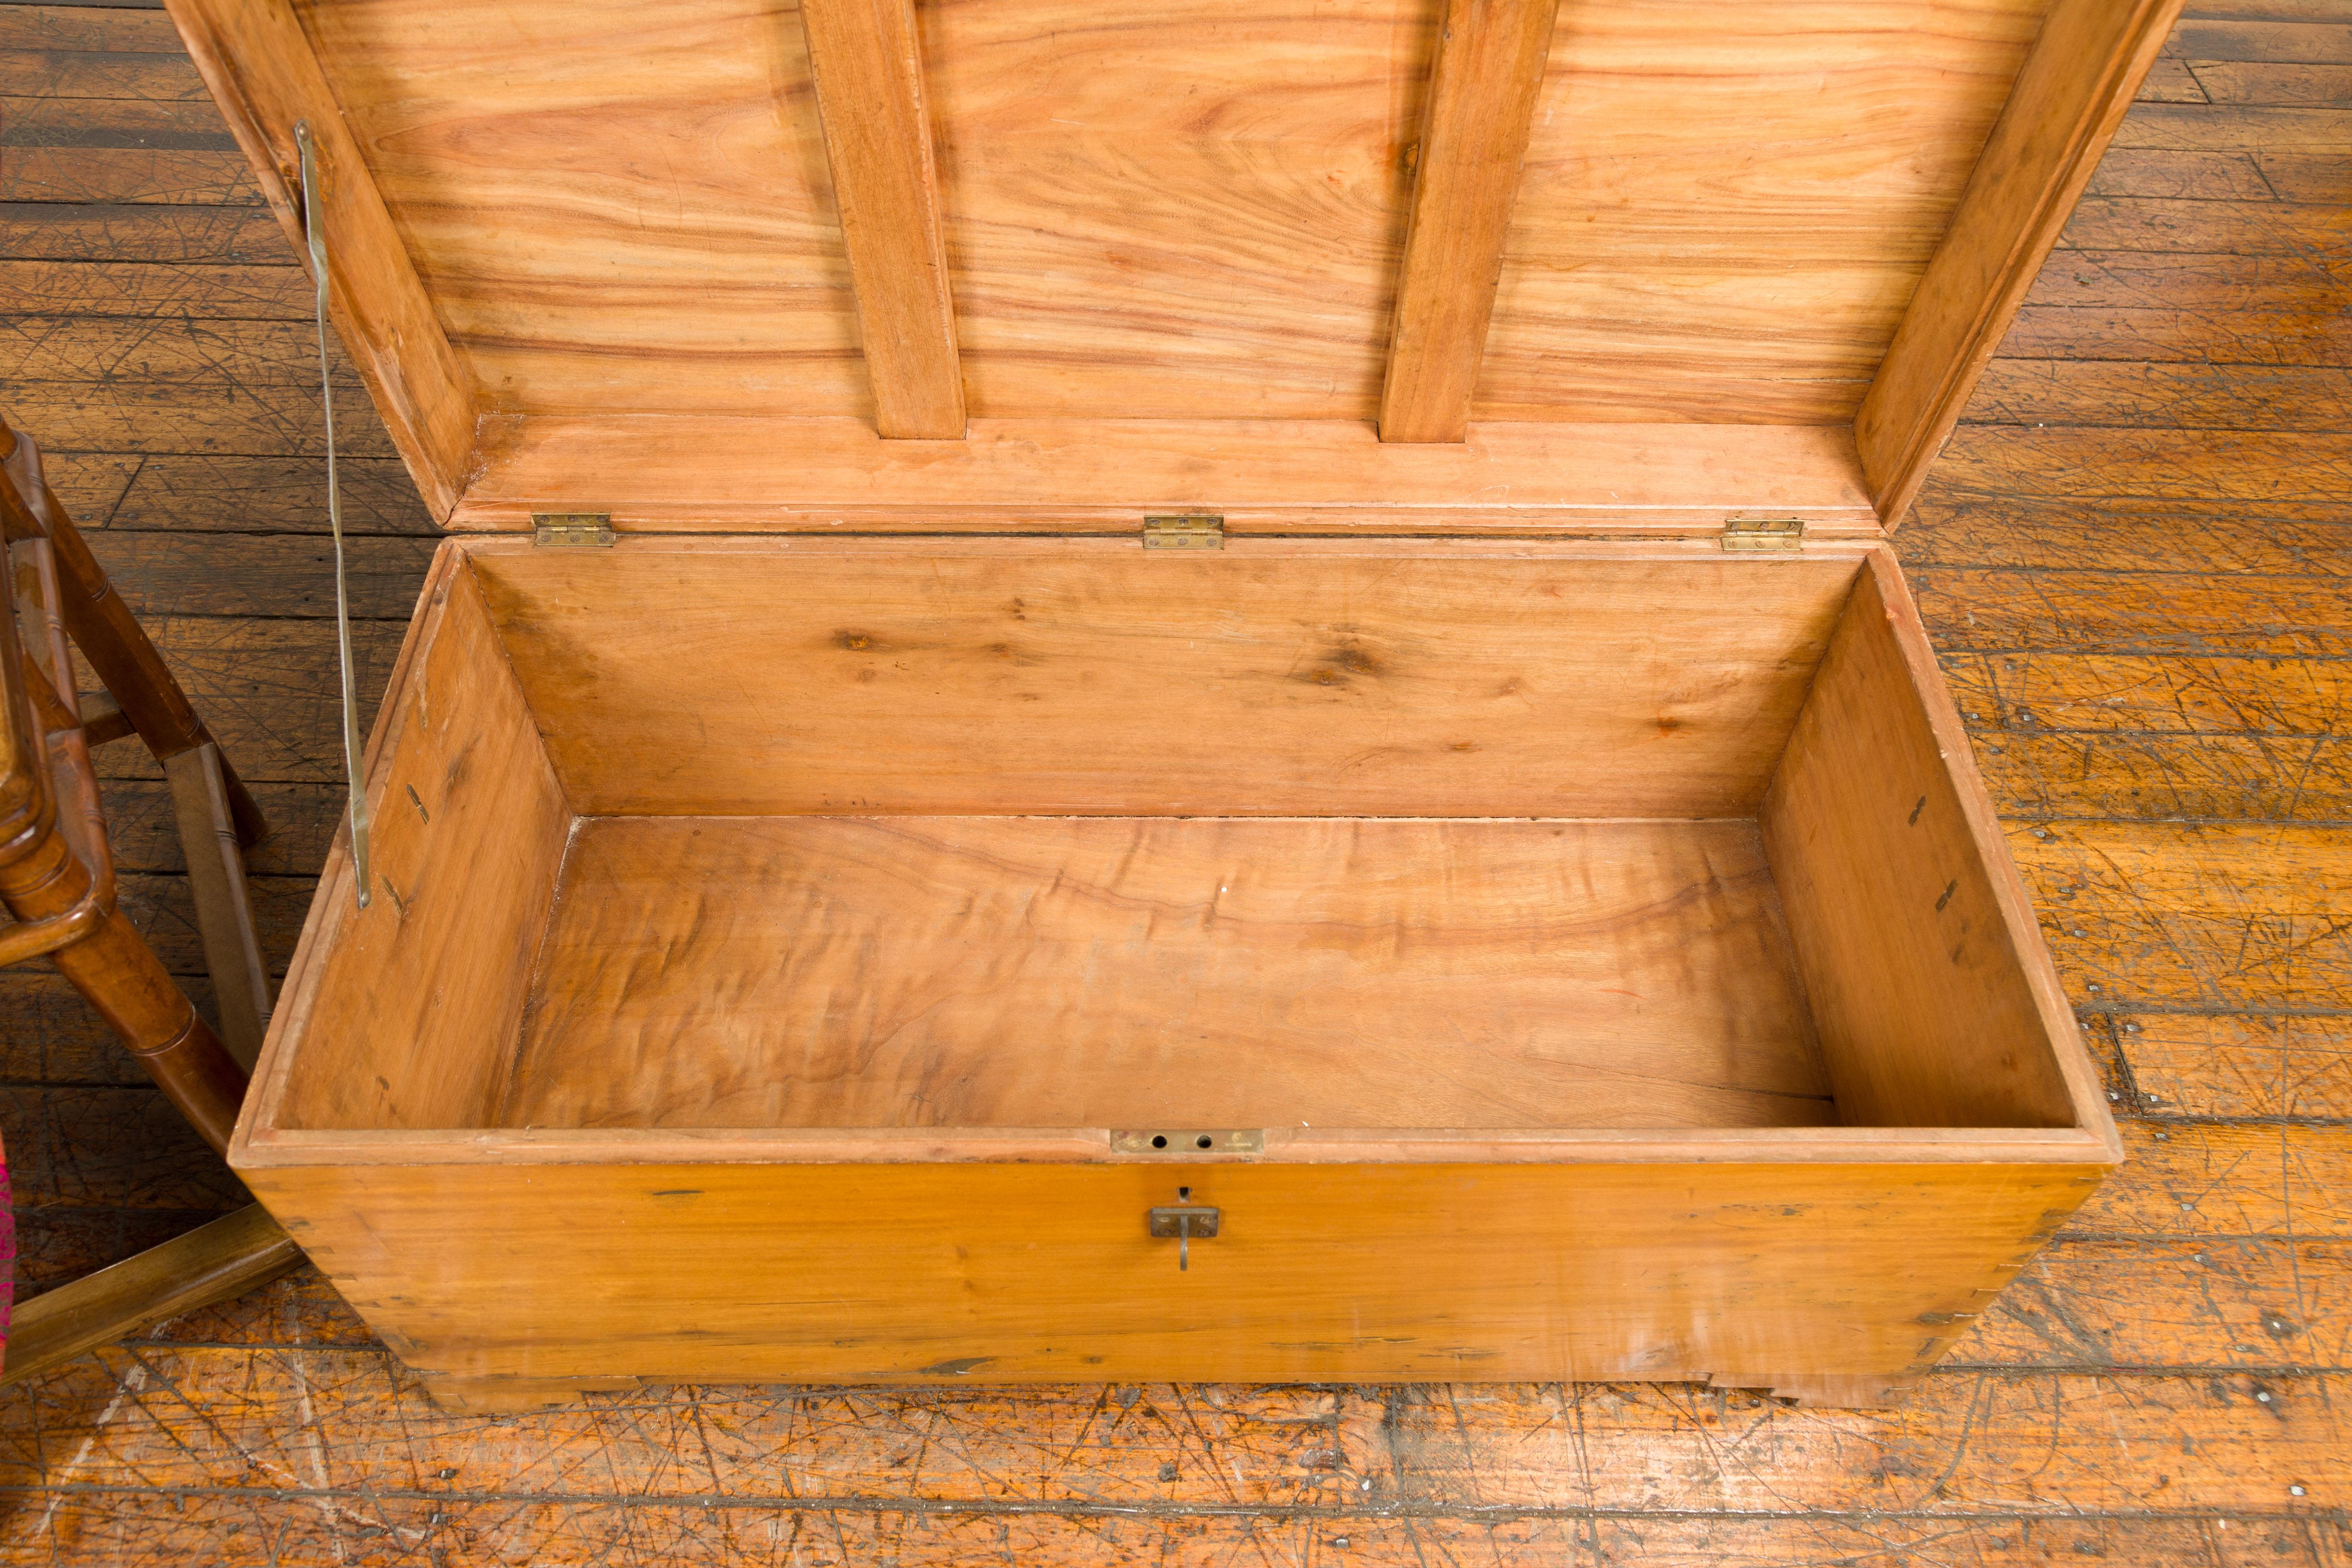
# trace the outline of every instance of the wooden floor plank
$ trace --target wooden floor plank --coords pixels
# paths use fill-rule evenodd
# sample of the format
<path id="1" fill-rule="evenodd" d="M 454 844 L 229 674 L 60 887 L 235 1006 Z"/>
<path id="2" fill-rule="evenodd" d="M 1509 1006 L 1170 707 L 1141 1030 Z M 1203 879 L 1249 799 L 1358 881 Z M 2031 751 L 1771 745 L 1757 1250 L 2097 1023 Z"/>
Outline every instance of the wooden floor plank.
<path id="1" fill-rule="evenodd" d="M 44 451 L 45 472 L 53 490 L 79 528 L 88 530 L 106 527 L 142 466 L 142 458 L 137 455 Z"/>
<path id="2" fill-rule="evenodd" d="M 192 61 L 180 52 L 79 49 L 60 47 L 26 48 L 0 38 L 0 97 L 38 98 L 52 100 L 100 100 L 187 101 L 212 110 L 211 100 Z M 213 110 L 212 124 L 218 125 L 217 110 Z"/>
<path id="3" fill-rule="evenodd" d="M 2088 342 L 2076 321 L 2052 323 L 2050 317 L 2077 313 L 2027 310 L 2004 346 L 2010 355 L 1989 367 L 1971 405 L 1969 424 L 2182 428 L 2338 431 L 2352 422 L 2352 372 L 2314 361 L 2352 357 L 2352 325 L 2300 315 L 2284 319 L 2235 314 L 2191 334 L 2177 313 L 2161 310 L 2101 310 L 2102 341 Z M 2189 341 L 2210 344 L 2214 363 L 2187 364 L 2148 363 L 2179 354 Z M 2092 361 L 2027 358 L 2054 340 L 2098 355 Z M 2252 363 L 2267 358 L 2284 362 L 2276 367 Z"/>
<path id="4" fill-rule="evenodd" d="M 2126 1164 L 2071 1219 L 2066 1230 L 2072 1235 L 2151 1238 L 2263 1237 L 2352 1241 L 2352 1129 L 2338 1125 L 2265 1124 L 2133 1121 L 2125 1125 Z"/>
<path id="5" fill-rule="evenodd" d="M 247 387 L 265 383 L 291 384 L 314 394 L 319 376 L 317 333 L 312 321 L 207 320 L 197 316 L 93 319 L 70 314 L 0 315 L 0 381 L 10 383 L 96 383 L 148 388 L 228 382 Z M 367 396 L 339 341 L 330 340 L 330 355 L 339 392 L 346 389 L 356 408 Z"/>
<path id="6" fill-rule="evenodd" d="M 2352 157 L 2271 152 L 2187 153 L 2125 149 L 2110 151 L 2086 187 L 2092 197 L 2110 197 L 2324 204 L 2344 189 L 2352 174 Z"/>
<path id="7" fill-rule="evenodd" d="M 117 530 L 90 541 L 92 551 L 134 614 L 289 617 L 333 616 L 336 604 L 333 542 L 310 532 L 265 536 Z M 348 603 L 353 617 L 405 620 L 415 608 L 418 590 L 437 540 L 394 535 L 346 538 L 345 550 Z"/>
<path id="8" fill-rule="evenodd" d="M 163 1209 L 218 1214 L 247 1202 L 241 1184 L 199 1140 L 174 1106 L 150 1084 L 116 1087 L 0 1086 L 0 1110 L 11 1133 L 7 1151 L 11 1192 L 16 1204 L 35 1209 L 54 1205 Z"/>
<path id="9" fill-rule="evenodd" d="M 0 162 L 0 202 L 260 205 L 265 198 L 241 154 L 232 152 L 133 147 L 13 147 Z"/>
<path id="10" fill-rule="evenodd" d="M 2352 435 L 2335 433 L 2053 427 L 2046 429 L 1962 425 L 1956 432 L 1938 465 L 1937 479 L 1947 494 L 2011 494 L 2032 499 L 2117 499 L 2345 504 L 2352 501 Z"/>
<path id="11" fill-rule="evenodd" d="M 2168 42 L 2167 54 L 2191 61 L 2253 61 L 2352 63 L 2352 23 L 2343 20 L 2340 12 L 2330 20 L 2287 21 L 2208 18 L 2192 11 Z"/>
<path id="12" fill-rule="evenodd" d="M 1373 1390 L 1097 1386 L 908 1392 L 654 1389 L 500 1423 L 488 1442 L 480 1417 L 440 1415 L 383 1352 L 320 1347 L 295 1352 L 144 1346 L 104 1352 L 6 1394 L 41 1415 L 37 1451 L 11 1420 L 0 1446 L 0 1482 L 17 1486 L 68 1468 L 78 1487 L 285 1494 L 349 1507 L 376 1497 L 616 1504 L 720 1497 L 838 1509 L 951 1504 L 973 1511 L 1122 1510 L 1233 1515 L 1279 1510 L 1463 1519 L 1498 1512 L 1694 1514 L 1725 1511 L 1796 1521 L 1813 1512 L 1910 1517 L 2171 1515 L 2221 1510 L 2278 1516 L 2342 1507 L 2352 1490 L 2344 1460 L 2351 1390 L 2340 1374 L 2104 1375 L 1961 1373 L 1935 1377 L 1900 1410 L 1798 1412 L 1752 1395 L 1700 1393 L 1687 1385 L 1444 1385 Z"/>
<path id="13" fill-rule="evenodd" d="M 101 396 L 90 382 L 23 381 L 10 386 L 9 417 L 57 450 L 255 457 L 320 456 L 324 454 L 323 423 L 317 383 L 258 380 L 251 384 L 224 380 L 197 384 L 109 386 Z M 364 396 L 353 390 L 336 398 L 338 450 L 342 456 L 383 458 L 395 456 L 388 433 Z"/>
<path id="14" fill-rule="evenodd" d="M 2079 1371 L 2200 1367 L 2275 1373 L 2352 1371 L 2352 1247 L 2341 1242 L 2276 1239 L 2140 1240 L 2064 1237 L 2036 1258 L 1954 1349 L 1948 1366 Z"/>
<path id="15" fill-rule="evenodd" d="M 1179 1568 L 1366 1562 L 1543 1568 L 1640 1563 L 1647 1568 L 1776 1568 L 1786 1565 L 1965 1563 L 1976 1568 L 2105 1560 L 2179 1568 L 2315 1568 L 2339 1563 L 2340 1533 L 2330 1521 L 2249 1517 L 2221 1526 L 2197 1520 L 2020 1518 L 2011 1515 L 1792 1520 L 1582 1514 L 1466 1519 L 1353 1514 L 1252 1516 L 1102 1510 L 1076 1513 L 793 1507 L 769 1502 L 354 1499 L 309 1515 L 262 1510 L 234 1498 L 127 1492 L 70 1496 L 47 1518 L 50 1532 L 78 1552 L 169 1562 L 210 1561 L 226 1542 L 250 1542 L 274 1564 L 376 1564 L 422 1560 L 456 1568 L 522 1560 L 549 1565 L 631 1563 L 771 1563 L 824 1568 L 883 1562 L 903 1568 L 978 1564 Z"/>
<path id="16" fill-rule="evenodd" d="M 0 205 L 0 258 L 15 260 L 115 260 L 145 263 L 279 264 L 292 254 L 284 230 L 268 208 L 55 204 L 14 202 Z"/>
<path id="17" fill-rule="evenodd" d="M 2115 656 L 2004 650 L 1978 654 L 1946 654 L 1941 666 L 1965 719 L 1979 730 L 2022 731 L 2035 734 L 2123 731 L 2143 734 L 2336 738 L 2352 724 L 2352 665 L 2328 659 L 2283 659 L 2264 655 Z"/>
<path id="18" fill-rule="evenodd" d="M 2167 102 L 2203 103 L 2210 101 L 2185 60 L 2160 58 L 2154 62 L 2134 101 L 2157 103 Z"/>
<path id="19" fill-rule="evenodd" d="M 2073 999 L 2092 1010 L 2352 1011 L 2352 934 L 2339 914 L 2346 902 L 2345 868 L 2352 830 L 2291 826 L 2059 821 L 2042 826 L 2011 826 L 2008 839 L 2041 912 L 2042 928 Z"/>
<path id="20" fill-rule="evenodd" d="M 2070 249 L 2041 272 L 2025 302 L 2030 308 L 2154 308 L 2168 310 L 2190 326 L 2213 324 L 2212 318 L 2232 311 L 2258 310 L 2282 318 L 2335 314 L 2336 295 L 2352 267 L 2352 258 L 2321 254 L 2286 257 Z M 2096 331 L 2096 318 L 2054 318 L 2073 321 L 2087 331 Z M 2053 334 L 2053 348 L 2068 353 L 2074 346 Z"/>
<path id="21" fill-rule="evenodd" d="M 108 514 L 110 527 L 118 530 L 216 531 L 241 533 L 320 532 L 326 512 L 326 474 L 323 458 L 157 454 L 136 458 Z M 438 532 L 397 458 L 358 458 L 344 451 L 338 463 L 341 510 L 348 534 L 400 534 L 437 538 Z M 94 490 L 102 488 L 107 474 L 88 480 Z"/>
<path id="22" fill-rule="evenodd" d="M 2278 151 L 2307 154 L 2340 155 L 2352 152 L 2352 107 L 2342 104 L 2325 108 L 2213 107 L 2182 104 L 2148 104 L 2137 107 L 2119 129 L 2112 145 L 2119 148 L 2186 152 Z"/>
<path id="23" fill-rule="evenodd" d="M 2248 819 L 2284 823 L 2352 824 L 2352 744 L 2339 737 L 2179 737 L 2107 733 L 2051 735 L 2015 732 L 1978 738 L 1977 757 L 1999 812 L 2045 822 L 2077 818 Z"/>
<path id="24" fill-rule="evenodd" d="M 2115 1018 L 2116 1042 L 2139 1108 L 2167 1115 L 2253 1120 L 2352 1121 L 2352 1016 L 2149 1013 Z"/>
<path id="25" fill-rule="evenodd" d="M 12 300 L 37 301 L 44 310 L 84 318 L 118 317 L 161 319 L 196 310 L 214 319 L 310 321 L 315 301 L 306 275 L 290 257 L 238 264 L 197 264 L 69 257 L 63 259 L 0 259 L 0 291 Z"/>
<path id="26" fill-rule="evenodd" d="M 2352 599 L 2334 582 L 2287 576 L 2027 572 L 1922 566 L 1909 574 L 1932 639 L 1945 652 L 2012 651 L 2207 657 L 2222 653 L 2284 658 L 2338 658 L 2352 651 Z"/>
<path id="27" fill-rule="evenodd" d="M 2028 567 L 2042 573 L 2090 570 L 2284 574 L 2320 577 L 2352 576 L 2352 520 L 2343 503 L 2281 502 L 2240 503 L 2194 499 L 2157 501 L 2097 497 L 2049 500 L 1975 496 L 1947 489 L 1924 497 L 1899 542 L 1906 564 Z"/>
<path id="28" fill-rule="evenodd" d="M 2339 109 L 2352 100 L 2352 64 L 2254 63 L 2190 61 L 2188 68 L 2208 101 L 2217 104 L 2256 106 L 2288 106 Z"/>
<path id="29" fill-rule="evenodd" d="M 160 7 L 142 10 L 110 5 L 0 5 L 0 48 L 131 52 L 184 56 L 176 28 Z"/>
<path id="30" fill-rule="evenodd" d="M 2053 264 L 2063 264 L 2063 252 L 2070 248 L 2204 253 L 2223 252 L 2247 256 L 2296 256 L 2340 249 L 2352 229 L 2352 212 L 2324 190 L 2306 199 L 2210 200 L 2134 195 L 2090 195 L 2078 205 L 2053 256 Z M 2298 153 L 2298 157 L 2324 156 L 2333 164 L 2342 155 Z M 2271 155 L 2265 151 L 2245 151 L 2244 156 L 2262 158 Z"/>

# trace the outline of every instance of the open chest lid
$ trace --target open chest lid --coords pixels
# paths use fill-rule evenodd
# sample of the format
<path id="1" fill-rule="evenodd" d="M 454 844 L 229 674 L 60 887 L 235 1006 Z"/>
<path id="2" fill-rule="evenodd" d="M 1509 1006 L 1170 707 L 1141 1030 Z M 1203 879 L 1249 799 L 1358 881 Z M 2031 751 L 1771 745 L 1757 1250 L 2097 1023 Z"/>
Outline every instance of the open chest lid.
<path id="1" fill-rule="evenodd" d="M 1905 510 L 2167 33 L 2180 0 L 1187 0 L 1081 6 L 1040 0 L 167 0 L 175 20 L 299 250 L 303 224 L 295 126 L 310 125 L 335 321 L 433 514 L 457 529 L 525 529 L 538 513 L 605 513 L 618 529 L 1133 530 L 1150 514 L 1219 515 L 1234 530 L 1698 535 L 1737 521 L 1801 520 L 1815 536 L 1876 536 Z"/>

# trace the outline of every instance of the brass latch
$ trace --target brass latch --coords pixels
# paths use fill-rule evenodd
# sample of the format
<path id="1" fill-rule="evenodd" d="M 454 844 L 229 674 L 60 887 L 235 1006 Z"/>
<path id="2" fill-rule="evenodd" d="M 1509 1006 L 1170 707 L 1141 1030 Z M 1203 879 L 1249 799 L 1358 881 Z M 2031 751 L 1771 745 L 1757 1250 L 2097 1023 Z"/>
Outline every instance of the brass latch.
<path id="1" fill-rule="evenodd" d="M 1188 550 L 1222 550 L 1223 540 L 1223 519 L 1216 514 L 1148 515 L 1143 521 L 1142 542 L 1145 549 Z"/>
<path id="2" fill-rule="evenodd" d="M 1149 1209 L 1149 1234 L 1155 1238 L 1177 1238 L 1180 1243 L 1180 1271 L 1189 1271 L 1189 1244 L 1192 1239 L 1212 1239 L 1219 1235 L 1221 1211 L 1215 1206 L 1187 1205 L 1158 1206 Z"/>
<path id="3" fill-rule="evenodd" d="M 1159 1130 L 1114 1130 L 1110 1135 L 1113 1152 L 1134 1154 L 1201 1155 L 1204 1154 L 1258 1155 L 1265 1151 L 1263 1129 Z"/>
<path id="4" fill-rule="evenodd" d="M 1727 552 L 1801 552 L 1805 525 L 1802 520 L 1792 518 L 1728 518 L 1723 526 L 1722 547 Z"/>
<path id="5" fill-rule="evenodd" d="M 609 514 L 536 514 L 532 515 L 535 546 L 576 548 L 613 546 L 615 539 Z"/>

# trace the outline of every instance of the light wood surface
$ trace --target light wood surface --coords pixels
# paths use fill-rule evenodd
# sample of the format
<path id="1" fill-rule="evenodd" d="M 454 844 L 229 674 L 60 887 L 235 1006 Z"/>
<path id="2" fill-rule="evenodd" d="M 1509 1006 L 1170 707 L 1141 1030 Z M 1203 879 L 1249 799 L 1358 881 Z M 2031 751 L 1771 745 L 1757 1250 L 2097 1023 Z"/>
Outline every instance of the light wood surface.
<path id="1" fill-rule="evenodd" d="M 961 438 L 966 414 L 929 109 L 913 0 L 802 0 L 801 11 L 832 174 L 835 201 L 856 291 L 860 347 L 871 382 L 878 433 L 885 437 Z"/>
<path id="2" fill-rule="evenodd" d="M 2091 1191 L 2098 1171 L 2084 1164 L 1830 1167 L 1761 1163 L 1715 1166 L 1014 1165 L 783 1166 L 688 1164 L 252 1170 L 247 1179 L 337 1287 L 406 1363 L 428 1373 L 545 1379 L 939 1384 L 1190 1381 L 1210 1372 L 1244 1383 L 1705 1377 L 1711 1373 L 1905 1375 L 1942 1352 L 1959 1314 L 1971 1312 Z M 1176 1201 L 1179 1185 L 1223 1212 L 1218 1238 L 1192 1244 L 1190 1270 L 1179 1274 L 1174 1244 L 1147 1235 L 1146 1209 Z"/>
<path id="3" fill-rule="evenodd" d="M 363 0 L 303 13 L 308 41 L 366 152 L 397 235 L 454 343 L 461 405 L 532 425 L 657 416 L 876 419 L 888 434 L 954 435 L 965 393 L 980 419 L 1299 420 L 1457 438 L 1471 422 L 1845 425 L 1894 333 L 2040 21 L 2043 0 L 1824 0 L 1791 10 L 1696 0 L 1593 0 L 1544 23 L 1540 0 L 1464 17 L 1449 67 L 1435 18 L 1401 0 L 1351 0 L 1294 16 L 1260 0 L 1187 0 L 1174 10 L 1106 17 L 1053 0 L 990 6 L 799 8 L 765 0 L 592 0 L 497 11 L 437 0 Z M 782 494 L 768 466 L 796 432 L 769 426 L 750 450 L 664 475 L 656 493 L 708 523 L 736 488 Z M 639 452 L 697 451 L 703 429 L 662 425 L 608 447 L 586 474 L 625 468 Z M 562 436 L 486 430 L 469 516 L 506 501 L 496 470 L 512 447 Z M 830 168 L 811 38 L 860 111 L 836 114 Z M 271 55 L 296 47 L 283 27 L 251 47 Z M 1409 257 L 1410 201 L 1432 205 Z M 1524 135 L 1531 134 L 1517 204 L 1508 199 Z"/>
<path id="4" fill-rule="evenodd" d="M 1715 533 L 1734 512 L 1803 517 L 1820 537 L 1871 537 L 1880 532 L 1848 430 L 1762 426 L 1473 426 L 1466 445 L 1382 444 L 1368 421 L 973 420 L 964 442 L 926 447 L 882 440 L 858 419 L 776 420 L 714 416 L 486 419 L 479 472 L 453 526 L 520 530 L 553 504 L 607 512 L 627 529 L 1135 530 L 1152 512 L 1205 510 L 1223 514 L 1229 530 Z"/>
<path id="5" fill-rule="evenodd" d="M 730 409 L 783 404 L 793 412 L 872 419 L 867 379 L 858 357 L 853 283 L 841 242 L 802 26 L 793 8 L 762 0 L 570 0 L 557 8 L 362 0 L 310 8 L 306 16 L 322 67 L 371 158 L 383 198 L 488 409 Z"/>
<path id="6" fill-rule="evenodd" d="M 302 1266 L 305 1255 L 260 1205 L 253 1205 L 16 1306 L 8 1323 L 0 1385 L 36 1377 L 92 1349 L 130 1336 L 147 1325 L 243 1295 Z"/>
<path id="7" fill-rule="evenodd" d="M 1411 542 L 1343 554 L 1276 545 L 1211 552 L 1148 552 L 1129 542 L 911 542 L 885 550 L 815 542 L 749 552 L 646 543 L 615 551 L 546 550 L 483 542 L 467 554 L 572 809 L 583 814 L 947 814 L 1552 816 L 1747 816 L 1760 799 L 1855 566 L 1853 557 L 1580 560 L 1573 545 L 1463 560 Z"/>
<path id="8" fill-rule="evenodd" d="M 289 986 L 272 1022 L 270 1039 L 290 1033 L 302 1039 L 310 1070 L 292 1079 L 285 1115 L 295 1122 L 441 1127 L 476 1116 L 499 1078 L 520 1018 L 532 958 L 547 918 L 572 818 L 471 577 L 445 552 L 415 624 L 405 678 L 382 712 L 369 754 L 372 901 L 357 907 L 346 853 L 341 878 L 320 892 L 304 936 L 328 957 Z"/>
<path id="9" fill-rule="evenodd" d="M 436 517 L 447 517 L 467 476 L 476 411 L 476 374 L 451 345 L 393 213 L 388 211 L 363 143 L 344 119 L 349 100 L 330 84 L 289 0 L 172 0 L 170 12 L 294 250 L 303 252 L 295 123 L 308 119 L 317 145 L 331 280 L 331 310 L 342 341 L 427 504 Z"/>
<path id="10" fill-rule="evenodd" d="M 2062 230 L 2180 10 L 2180 0 L 2055 0 L 2032 53 L 1855 418 L 1855 431 L 1882 515 L 1890 527 L 1901 521 Z"/>
<path id="11" fill-rule="evenodd" d="M 1607 0 L 1560 5 L 1509 238 L 1473 419 L 1753 421 L 1838 426 L 1849 422 L 1998 113 L 2044 8 L 2043 0 L 1882 0 L 1757 5 L 1737 0 Z"/>
<path id="12" fill-rule="evenodd" d="M 1899 574 L 1883 551 L 1858 579 L 1760 816 L 1843 1120 L 1850 1125 L 2079 1126 L 2113 1139 L 2112 1122 L 1992 818 Z"/>
<path id="13" fill-rule="evenodd" d="M 1433 34 L 1431 7 L 1395 0 L 1329 0 L 1305 13 L 1255 0 L 1182 0 L 1112 11 L 1068 0 L 1025 0 L 1023 5 L 927 6 L 923 21 L 950 220 L 950 251 L 973 412 L 977 416 L 1371 420 L 1377 412 L 1405 212 L 1406 150 L 1417 133 Z"/>
<path id="14" fill-rule="evenodd" d="M 571 850 L 499 1124 L 516 1127 L 1510 1128 L 1807 1125 L 1835 1120 L 1754 824 L 964 817 L 587 820 Z"/>
<path id="15" fill-rule="evenodd" d="M 1439 22 L 1397 293 L 1397 305 L 1379 414 L 1383 441 L 1454 442 L 1465 439 L 1492 312 L 1504 245 L 1559 0 L 1444 0 Z"/>
<path id="16" fill-rule="evenodd" d="M 824 1164 L 1163 1164 L 1169 1156 L 1114 1149 L 1110 1129 L 1056 1128 L 410 1129 L 289 1128 L 274 1123 L 278 1100 L 264 1093 L 232 1149 L 239 1168 L 691 1163 Z M 1299 1164 L 1697 1164 L 1947 1165 L 2095 1163 L 2112 1159 L 2113 1149 L 2098 1135 L 2078 1129 L 1885 1128 L 1811 1125 L 1800 1127 L 1468 1129 L 1268 1128 L 1265 1162 Z"/>

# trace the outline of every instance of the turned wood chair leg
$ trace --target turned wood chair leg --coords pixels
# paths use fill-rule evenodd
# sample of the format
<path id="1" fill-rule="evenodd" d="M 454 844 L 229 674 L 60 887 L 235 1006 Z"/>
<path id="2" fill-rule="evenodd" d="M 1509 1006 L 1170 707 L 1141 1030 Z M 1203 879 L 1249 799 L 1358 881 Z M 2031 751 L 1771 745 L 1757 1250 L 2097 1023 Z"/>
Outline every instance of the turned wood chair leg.
<path id="1" fill-rule="evenodd" d="M 0 513 L 10 585 L 0 601 L 0 899 L 16 923 L 0 926 L 0 965 L 45 952 L 101 1016 L 208 1144 L 226 1152 L 259 1048 L 271 999 L 244 876 L 241 845 L 259 841 L 268 826 L 152 645 L 118 597 L 43 479 L 36 448 L 0 421 Z M 16 1316 L 0 1382 L 23 1377 L 163 1317 L 235 1296 L 298 1265 L 301 1251 L 257 1205 L 39 1298 Z M 200 932 L 232 1050 L 213 1031 L 115 903 L 112 862 L 89 752 L 93 727 L 80 717 L 65 637 L 70 635 L 113 699 L 93 717 L 100 742 L 138 732 L 165 766 L 196 902 Z"/>
<path id="2" fill-rule="evenodd" d="M 37 444 L 0 420 L 0 459 L 7 482 L 0 489 L 7 538 L 47 540 L 51 557 L 57 616 L 106 688 L 105 701 L 81 723 L 85 742 L 93 746 L 136 732 L 164 766 L 189 870 L 206 968 L 214 983 L 222 1036 L 235 1059 L 249 1073 L 257 1059 L 271 1005 L 268 972 L 260 952 L 240 849 L 266 838 L 268 825 L 152 642 L 121 601 L 46 479 Z"/>

